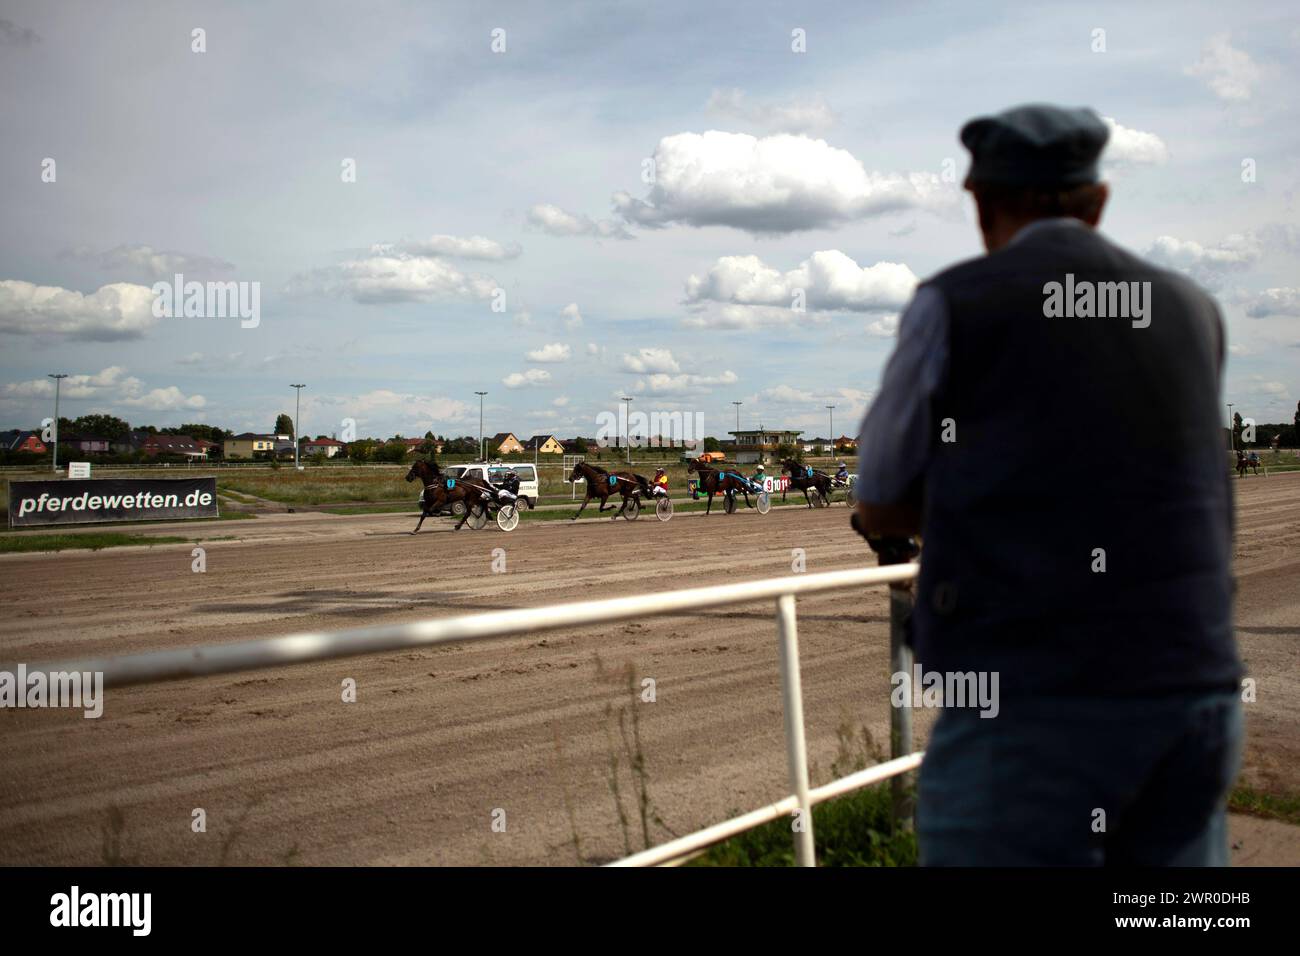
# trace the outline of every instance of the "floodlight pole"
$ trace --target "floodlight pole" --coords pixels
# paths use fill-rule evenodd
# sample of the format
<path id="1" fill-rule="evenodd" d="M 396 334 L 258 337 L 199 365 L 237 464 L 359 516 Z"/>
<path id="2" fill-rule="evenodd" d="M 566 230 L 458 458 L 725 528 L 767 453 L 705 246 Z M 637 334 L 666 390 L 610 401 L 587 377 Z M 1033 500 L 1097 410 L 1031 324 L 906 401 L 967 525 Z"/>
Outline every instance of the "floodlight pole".
<path id="1" fill-rule="evenodd" d="M 53 424 L 53 463 L 52 470 L 58 473 L 58 448 L 59 404 L 61 380 L 69 376 L 65 373 L 50 373 L 46 376 L 54 379 L 56 383 L 56 391 L 55 414 Z"/>
<path id="2" fill-rule="evenodd" d="M 630 434 L 630 406 L 633 399 L 630 397 L 624 397 L 620 399 L 627 404 L 627 421 L 625 425 L 625 440 L 627 447 L 627 462 L 630 466 L 632 462 Z"/>
<path id="3" fill-rule="evenodd" d="M 474 391 L 480 398 L 480 417 L 479 440 L 479 461 L 486 461 L 483 431 L 483 406 L 484 396 L 489 393 L 485 391 Z"/>
<path id="4" fill-rule="evenodd" d="M 300 398 L 301 390 L 306 384 L 291 384 L 296 391 L 293 437 L 295 453 L 295 470 L 301 469 L 300 463 L 299 452 L 300 448 L 299 435 Z"/>

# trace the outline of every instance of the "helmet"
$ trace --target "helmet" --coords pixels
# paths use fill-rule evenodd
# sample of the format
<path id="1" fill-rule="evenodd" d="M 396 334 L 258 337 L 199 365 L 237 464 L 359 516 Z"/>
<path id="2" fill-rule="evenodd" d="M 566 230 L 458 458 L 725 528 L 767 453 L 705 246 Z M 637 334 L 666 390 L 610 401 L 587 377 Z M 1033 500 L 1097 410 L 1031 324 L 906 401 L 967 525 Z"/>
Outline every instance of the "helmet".
<path id="1" fill-rule="evenodd" d="M 760 464 L 756 467 L 758 471 L 764 471 L 765 469 L 764 465 Z"/>
<path id="2" fill-rule="evenodd" d="M 655 473 L 657 474 L 661 474 L 665 473 L 665 469 L 661 467 L 657 468 Z"/>

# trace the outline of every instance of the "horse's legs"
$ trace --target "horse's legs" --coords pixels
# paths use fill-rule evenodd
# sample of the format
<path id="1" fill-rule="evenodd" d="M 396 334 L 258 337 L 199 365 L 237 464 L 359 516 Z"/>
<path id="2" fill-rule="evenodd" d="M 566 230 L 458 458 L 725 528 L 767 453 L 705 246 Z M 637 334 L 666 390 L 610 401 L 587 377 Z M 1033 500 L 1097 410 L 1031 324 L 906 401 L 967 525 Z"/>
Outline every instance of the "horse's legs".
<path id="1" fill-rule="evenodd" d="M 623 515 L 629 500 L 629 496 L 624 496 L 622 499 L 622 503 L 615 515 L 611 516 L 611 520 L 616 520 Z"/>
<path id="2" fill-rule="evenodd" d="M 468 499 L 463 499 L 466 506 L 465 513 L 457 524 L 455 525 L 453 530 L 459 530 L 467 521 L 474 509 L 475 505 L 473 502 Z"/>
<path id="3" fill-rule="evenodd" d="M 588 494 L 571 520 L 577 520 L 577 519 L 590 501 L 592 496 Z"/>
<path id="4" fill-rule="evenodd" d="M 708 502 L 706 508 L 706 516 L 711 512 L 711 506 L 715 491 L 708 491 Z"/>
<path id="5" fill-rule="evenodd" d="M 747 509 L 754 507 L 750 502 L 748 495 L 748 490 L 744 488 L 741 488 L 741 491 L 744 497 Z"/>
<path id="6" fill-rule="evenodd" d="M 802 489 L 805 495 L 806 504 L 809 509 L 812 509 L 813 507 L 809 493 L 809 488 L 806 486 Z"/>
<path id="7" fill-rule="evenodd" d="M 410 532 L 413 535 L 418 533 L 424 521 L 427 516 L 427 512 L 422 511 L 420 518 L 416 525 L 415 529 Z"/>

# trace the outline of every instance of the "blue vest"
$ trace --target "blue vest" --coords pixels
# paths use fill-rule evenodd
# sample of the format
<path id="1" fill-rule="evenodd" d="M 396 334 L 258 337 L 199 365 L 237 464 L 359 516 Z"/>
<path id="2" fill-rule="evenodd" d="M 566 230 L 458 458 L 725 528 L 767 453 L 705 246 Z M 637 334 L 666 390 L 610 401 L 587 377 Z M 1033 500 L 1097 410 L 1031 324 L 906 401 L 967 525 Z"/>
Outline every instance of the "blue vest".
<path id="1" fill-rule="evenodd" d="M 1003 695 L 1146 694 L 1231 686 L 1240 675 L 1231 622 L 1232 497 L 1218 398 L 1224 348 L 1222 324 L 1215 302 L 1183 277 L 1155 269 L 1089 230 L 1063 225 L 1043 228 L 994 254 L 955 266 L 928 282 L 948 303 L 948 376 L 936 398 L 931 453 L 924 477 L 923 556 L 913 623 L 917 659 L 927 671 L 998 671 Z M 1150 326 L 1136 329 L 1130 317 L 1045 317 L 1046 283 L 1149 282 Z"/>

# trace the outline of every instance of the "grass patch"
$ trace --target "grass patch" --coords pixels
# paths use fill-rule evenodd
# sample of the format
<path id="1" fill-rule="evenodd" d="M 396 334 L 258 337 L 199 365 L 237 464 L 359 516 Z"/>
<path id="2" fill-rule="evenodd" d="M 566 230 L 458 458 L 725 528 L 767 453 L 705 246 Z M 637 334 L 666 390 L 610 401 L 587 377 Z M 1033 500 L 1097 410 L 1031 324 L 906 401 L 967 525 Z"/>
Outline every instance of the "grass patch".
<path id="1" fill-rule="evenodd" d="M 917 842 L 915 833 L 893 828 L 891 822 L 892 797 L 889 783 L 884 783 L 817 805 L 813 810 L 814 840 L 818 865 L 826 867 L 881 866 L 915 866 L 917 862 Z M 710 867 L 795 866 L 791 821 L 781 818 L 712 847 L 686 865 Z"/>
<path id="2" fill-rule="evenodd" d="M 1300 825 L 1300 796 L 1270 794 L 1244 786 L 1238 786 L 1232 792 L 1229 799 L 1229 807 L 1231 811 L 1269 819 L 1279 820 L 1294 825 Z"/>
<path id="3" fill-rule="evenodd" d="M 340 515 L 352 515 L 398 513 L 409 513 L 416 516 L 420 510 L 414 502 L 409 503 L 374 504 L 364 505 L 332 506 L 322 509 L 324 513 Z"/>
<path id="4" fill-rule="evenodd" d="M 227 512 L 214 517 L 180 519 L 176 518 L 141 521 L 94 522 L 95 527 L 106 528 L 133 527 L 150 526 L 162 524 L 171 524 L 181 521 L 191 524 L 203 524 L 207 523 L 255 519 L 259 515 L 249 512 Z M 15 528 L 7 529 L 9 533 L 17 535 L 49 534 L 40 526 L 32 528 Z M 79 527 L 86 527 L 82 523 Z"/>
<path id="5" fill-rule="evenodd" d="M 136 545 L 151 545 L 187 542 L 187 538 L 170 536 L 147 536 L 107 532 L 103 533 L 68 534 L 29 534 L 0 537 L 0 554 L 9 553 L 42 552 L 80 549 L 99 550 L 107 548 Z"/>

